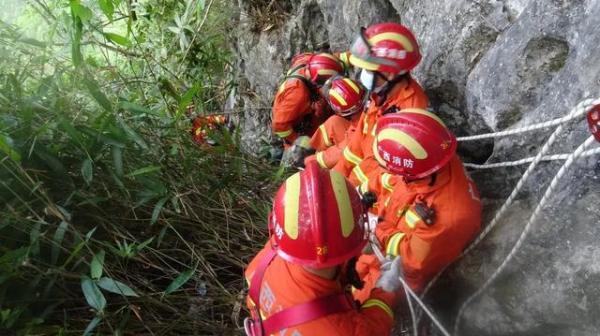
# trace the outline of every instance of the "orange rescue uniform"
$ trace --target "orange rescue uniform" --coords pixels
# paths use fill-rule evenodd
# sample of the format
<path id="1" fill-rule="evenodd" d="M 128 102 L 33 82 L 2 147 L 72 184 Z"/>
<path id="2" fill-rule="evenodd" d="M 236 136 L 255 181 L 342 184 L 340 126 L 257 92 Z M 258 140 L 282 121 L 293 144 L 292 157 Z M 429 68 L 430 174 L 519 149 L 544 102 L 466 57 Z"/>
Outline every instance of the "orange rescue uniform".
<path id="1" fill-rule="evenodd" d="M 275 97 L 272 110 L 272 128 L 276 135 L 284 140 L 285 144 L 290 145 L 298 136 L 303 135 L 312 136 L 319 125 L 325 121 L 330 114 L 329 110 L 326 106 L 326 102 L 315 92 L 311 92 L 311 90 L 303 80 L 298 78 L 288 77 L 281 85 Z M 293 74 L 296 76 L 302 76 L 305 68 L 301 68 Z"/>
<path id="2" fill-rule="evenodd" d="M 302 266 L 287 262 L 277 255 L 266 270 L 262 282 L 260 298 L 261 315 L 264 319 L 284 309 L 322 297 L 345 292 L 344 288 L 339 279 L 329 280 L 306 271 Z M 379 289 L 373 289 L 368 297 L 361 307 L 354 310 L 324 316 L 303 324 L 285 329 L 277 333 L 278 336 L 338 335 L 342 336 L 355 335 L 359 336 L 376 335 L 389 335 L 393 324 L 393 313 L 392 309 L 394 296 Z M 272 247 L 269 242 L 251 262 L 245 272 L 246 279 L 249 284 L 256 269 L 268 250 Z M 255 306 L 252 301 L 248 296 L 247 303 L 249 310 Z"/>
<path id="3" fill-rule="evenodd" d="M 310 145 L 317 152 L 306 159 L 305 164 L 310 161 L 316 160 L 322 168 L 332 168 L 341 158 L 343 149 L 346 145 L 350 136 L 355 132 L 357 124 L 360 118 L 360 114 L 358 113 L 348 119 L 337 115 L 330 116 L 326 122 L 320 125 L 318 132 L 314 133 L 310 141 Z"/>
<path id="4" fill-rule="evenodd" d="M 401 255 L 405 279 L 414 291 L 420 292 L 434 275 L 457 258 L 461 252 L 480 230 L 482 208 L 478 192 L 474 183 L 467 175 L 459 158 L 456 156 L 433 177 L 410 182 L 406 182 L 399 176 L 390 180 L 393 189 L 386 198 L 379 200 L 379 216 L 382 220 L 375 229 L 375 234 L 387 255 Z M 374 256 L 364 255 L 359 260 L 357 267 L 366 284 L 364 289 L 355 293 L 357 299 L 364 298 L 379 276 L 379 265 Z M 433 224 L 426 224 L 416 209 L 417 203 L 422 203 L 434 210 Z M 377 176 L 372 176 L 372 181 L 377 181 Z"/>
<path id="5" fill-rule="evenodd" d="M 372 95 L 366 112 L 362 114 L 357 126 L 357 131 L 353 134 L 343 152 L 342 157 L 335 166 L 334 169 L 348 178 L 353 168 L 361 162 L 365 158 L 372 155 L 372 144 L 374 139 L 375 127 L 378 118 L 390 109 L 394 107 L 399 110 L 407 108 L 421 108 L 426 109 L 429 103 L 428 99 L 420 85 L 411 77 L 396 84 L 392 90 L 387 95 L 387 99 L 381 104 L 377 104 L 377 97 Z"/>

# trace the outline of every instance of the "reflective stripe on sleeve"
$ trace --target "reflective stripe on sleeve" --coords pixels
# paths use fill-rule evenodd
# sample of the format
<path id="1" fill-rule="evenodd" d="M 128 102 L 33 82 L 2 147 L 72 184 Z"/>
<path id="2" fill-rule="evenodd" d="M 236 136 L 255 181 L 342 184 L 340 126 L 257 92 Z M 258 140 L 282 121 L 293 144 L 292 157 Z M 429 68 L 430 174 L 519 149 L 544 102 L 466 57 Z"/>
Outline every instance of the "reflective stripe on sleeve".
<path id="1" fill-rule="evenodd" d="M 360 307 L 363 309 L 376 307 L 381 309 L 386 313 L 388 314 L 390 318 L 394 319 L 394 315 L 392 310 L 386 303 L 381 300 L 377 299 L 369 299 Z"/>
<path id="2" fill-rule="evenodd" d="M 361 184 L 369 183 L 368 182 L 368 178 L 365 173 L 364 173 L 360 167 L 360 165 L 356 165 L 353 169 L 352 172 L 359 180 Z"/>
<path id="3" fill-rule="evenodd" d="M 276 135 L 281 138 L 285 138 L 289 136 L 293 133 L 293 129 L 288 129 L 290 130 L 287 130 L 279 132 L 275 132 Z"/>
<path id="4" fill-rule="evenodd" d="M 362 158 L 353 153 L 352 152 L 349 148 L 350 147 L 346 147 L 343 152 L 343 155 L 346 160 L 355 165 L 358 165 L 362 160 Z"/>
<path id="5" fill-rule="evenodd" d="M 389 191 L 393 191 L 393 187 L 390 183 L 390 178 L 393 176 L 387 173 L 383 173 L 381 177 L 381 181 L 382 185 L 385 189 Z"/>
<path id="6" fill-rule="evenodd" d="M 404 217 L 405 219 L 406 224 L 412 229 L 414 229 L 416 225 L 421 219 L 421 217 L 417 214 L 411 210 L 407 210 Z"/>
<path id="7" fill-rule="evenodd" d="M 324 168 L 328 168 L 325 162 L 324 157 L 324 152 L 321 151 L 321 152 L 316 153 L 316 160 L 318 163 L 320 167 Z"/>
<path id="8" fill-rule="evenodd" d="M 399 254 L 399 245 L 405 235 L 403 232 L 399 232 L 395 234 L 391 236 L 391 237 L 388 241 L 386 248 L 386 253 L 387 255 L 396 256 Z"/>
<path id="9" fill-rule="evenodd" d="M 324 141 L 325 145 L 328 147 L 330 147 L 332 145 L 330 140 L 326 129 L 324 124 L 323 124 L 319 126 L 319 129 Z"/>

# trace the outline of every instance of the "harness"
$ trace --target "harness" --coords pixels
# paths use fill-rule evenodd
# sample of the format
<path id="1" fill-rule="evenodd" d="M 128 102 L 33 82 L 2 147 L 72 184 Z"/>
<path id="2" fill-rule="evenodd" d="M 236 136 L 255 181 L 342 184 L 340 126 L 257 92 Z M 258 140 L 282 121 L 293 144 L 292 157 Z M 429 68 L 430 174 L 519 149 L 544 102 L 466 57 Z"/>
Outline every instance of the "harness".
<path id="1" fill-rule="evenodd" d="M 301 64 L 289 70 L 283 80 L 282 80 L 280 85 L 284 85 L 285 82 L 289 79 L 297 79 L 303 82 L 308 89 L 310 93 L 310 98 L 311 102 L 317 102 L 320 98 L 320 94 L 319 94 L 317 86 L 304 76 L 297 74 L 298 70 L 299 70 L 306 66 L 305 64 Z"/>
<path id="2" fill-rule="evenodd" d="M 325 316 L 337 313 L 349 311 L 355 309 L 352 301 L 345 293 L 335 294 L 319 298 L 287 308 L 274 314 L 263 320 L 260 311 L 260 294 L 262 281 L 266 270 L 269 265 L 274 259 L 276 255 L 275 250 L 271 248 L 260 262 L 251 280 L 248 295 L 255 305 L 252 310 L 252 318 L 246 318 L 244 321 L 244 328 L 247 336 L 265 336 L 274 334 L 281 330 L 298 325 L 306 323 Z"/>

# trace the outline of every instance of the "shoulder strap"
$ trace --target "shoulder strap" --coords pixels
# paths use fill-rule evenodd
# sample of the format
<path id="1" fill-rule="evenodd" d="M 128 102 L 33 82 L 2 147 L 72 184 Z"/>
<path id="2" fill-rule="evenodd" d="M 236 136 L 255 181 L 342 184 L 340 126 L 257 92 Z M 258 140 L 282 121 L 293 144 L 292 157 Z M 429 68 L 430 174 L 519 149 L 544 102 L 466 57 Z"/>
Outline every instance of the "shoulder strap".
<path id="1" fill-rule="evenodd" d="M 297 79 L 302 81 L 309 90 L 310 94 L 310 100 L 313 102 L 317 102 L 320 96 L 317 88 L 310 80 L 303 76 L 297 74 L 297 71 L 306 66 L 304 64 L 300 64 L 289 71 L 281 82 L 282 84 L 289 79 Z"/>
<path id="2" fill-rule="evenodd" d="M 325 316 L 354 309 L 352 301 L 345 293 L 340 293 L 315 299 L 308 302 L 296 305 L 274 314 L 261 322 L 262 328 L 265 335 L 270 335 L 287 328 L 305 323 L 319 318 Z M 265 271 L 276 255 L 275 249 L 270 248 L 257 267 L 253 276 L 250 282 L 249 295 L 259 311 L 260 309 L 260 290 Z M 255 317 L 260 319 L 260 316 Z"/>
<path id="3" fill-rule="evenodd" d="M 260 291 L 263 278 L 267 267 L 272 261 L 276 255 L 275 249 L 271 248 L 266 252 L 266 254 L 263 258 L 259 263 L 251 280 L 248 294 L 256 306 L 259 307 L 260 305 Z"/>
<path id="4" fill-rule="evenodd" d="M 355 308 L 346 294 L 341 293 L 315 299 L 308 302 L 285 309 L 271 316 L 263 321 L 263 326 L 265 335 L 271 335 L 281 330 L 308 322 L 332 314 L 348 311 Z"/>

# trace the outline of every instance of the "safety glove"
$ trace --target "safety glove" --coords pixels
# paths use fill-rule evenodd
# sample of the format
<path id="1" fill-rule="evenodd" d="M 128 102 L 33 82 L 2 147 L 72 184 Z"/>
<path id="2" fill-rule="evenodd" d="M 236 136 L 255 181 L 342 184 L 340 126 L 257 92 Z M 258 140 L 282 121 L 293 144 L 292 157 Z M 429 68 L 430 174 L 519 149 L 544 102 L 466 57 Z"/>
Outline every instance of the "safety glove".
<path id="1" fill-rule="evenodd" d="M 401 257 L 399 256 L 394 257 L 388 256 L 381 264 L 380 272 L 380 276 L 376 283 L 376 287 L 381 289 L 387 292 L 396 292 L 402 285 L 400 278 L 402 275 Z"/>
<path id="2" fill-rule="evenodd" d="M 302 168 L 304 167 L 304 159 L 308 156 L 314 153 L 314 149 L 310 145 L 310 138 L 307 136 L 299 136 L 294 142 L 284 153 L 282 160 L 282 165 L 287 167 Z"/>

